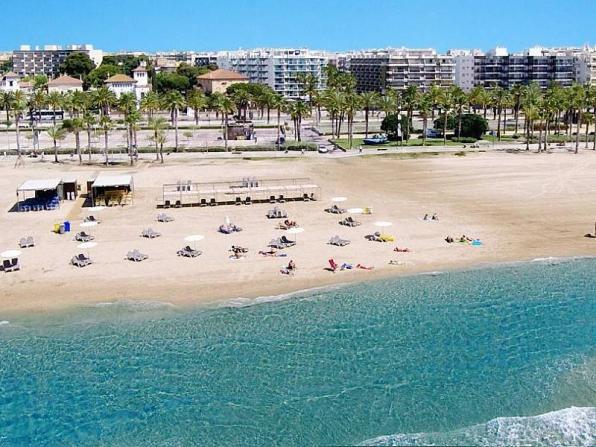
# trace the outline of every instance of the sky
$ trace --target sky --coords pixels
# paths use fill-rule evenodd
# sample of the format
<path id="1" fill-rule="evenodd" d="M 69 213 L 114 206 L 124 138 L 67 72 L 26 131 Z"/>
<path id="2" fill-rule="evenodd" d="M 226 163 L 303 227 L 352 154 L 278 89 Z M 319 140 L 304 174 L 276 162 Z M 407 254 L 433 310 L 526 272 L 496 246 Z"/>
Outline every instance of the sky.
<path id="1" fill-rule="evenodd" d="M 454 48 L 476 48 L 487 50 L 496 46 L 504 46 L 514 52 L 534 45 L 551 46 L 580 46 L 587 43 L 596 44 L 596 0 L 398 0 L 109 0 L 28 0 L 24 2 L 11 2 L 4 0 L 0 17 L 0 50 L 10 51 L 25 43 L 31 45 L 89 43 L 105 51 L 133 50 L 138 51 L 194 50 L 199 51 L 264 47 L 304 47 L 337 51 L 354 49 L 395 47 L 434 48 L 443 51 Z"/>

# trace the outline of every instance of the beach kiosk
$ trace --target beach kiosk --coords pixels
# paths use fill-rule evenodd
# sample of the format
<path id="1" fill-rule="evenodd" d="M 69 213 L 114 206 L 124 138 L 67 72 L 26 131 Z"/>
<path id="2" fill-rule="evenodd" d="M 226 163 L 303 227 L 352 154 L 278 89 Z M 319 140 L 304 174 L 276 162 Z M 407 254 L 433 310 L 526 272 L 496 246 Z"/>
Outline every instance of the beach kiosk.
<path id="1" fill-rule="evenodd" d="M 62 178 L 62 190 L 63 192 L 61 198 L 64 200 L 75 200 L 79 193 L 79 189 L 78 180 L 76 176 L 68 176 Z"/>
<path id="2" fill-rule="evenodd" d="M 38 179 L 28 180 L 21 184 L 17 189 L 17 208 L 18 212 L 29 211 L 54 210 L 60 208 L 60 201 L 63 196 L 62 180 L 57 177 L 52 179 Z"/>
<path id="3" fill-rule="evenodd" d="M 127 174 L 121 175 L 105 175 L 101 174 L 92 182 L 90 190 L 90 195 L 92 206 L 108 206 L 133 204 L 134 186 L 133 176 Z"/>

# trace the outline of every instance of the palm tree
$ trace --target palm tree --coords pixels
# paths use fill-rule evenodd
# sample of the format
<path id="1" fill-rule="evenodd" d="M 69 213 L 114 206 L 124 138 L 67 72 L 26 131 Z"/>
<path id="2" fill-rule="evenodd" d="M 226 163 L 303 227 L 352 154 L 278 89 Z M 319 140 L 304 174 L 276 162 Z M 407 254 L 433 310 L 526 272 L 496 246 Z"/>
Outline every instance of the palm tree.
<path id="1" fill-rule="evenodd" d="M 102 115 L 109 115 L 110 108 L 117 103 L 117 99 L 114 93 L 105 86 L 94 91 L 93 96 L 93 102 L 100 110 Z"/>
<path id="2" fill-rule="evenodd" d="M 467 94 L 458 86 L 452 86 L 448 89 L 450 90 L 451 102 L 457 113 L 458 121 L 457 130 L 458 128 L 458 137 L 460 137 L 461 139 L 462 123 L 463 109 L 469 102 Z"/>
<path id="3" fill-rule="evenodd" d="M 232 93 L 231 98 L 235 104 L 239 115 L 243 114 L 243 119 L 246 120 L 247 110 L 249 106 L 252 99 L 251 94 L 247 90 L 243 89 L 237 89 Z"/>
<path id="4" fill-rule="evenodd" d="M 87 135 L 87 148 L 89 160 L 89 163 L 91 163 L 91 138 L 93 127 L 97 124 L 97 120 L 94 114 L 87 110 L 83 115 L 82 120 L 85 126 Z"/>
<path id="5" fill-rule="evenodd" d="M 129 131 L 131 144 L 134 148 L 130 153 L 131 165 L 133 165 L 136 154 L 137 142 L 137 131 L 139 128 L 139 123 L 141 120 L 141 115 L 138 110 L 135 108 L 129 112 L 124 120 L 128 127 Z"/>
<path id="6" fill-rule="evenodd" d="M 267 112 L 267 124 L 271 123 L 270 122 L 270 113 L 271 109 L 276 107 L 276 92 L 267 90 L 257 97 L 257 101 L 262 107 L 266 108 Z"/>
<path id="7" fill-rule="evenodd" d="M 63 106 L 64 95 L 61 93 L 53 91 L 49 93 L 47 97 L 47 103 L 49 107 L 51 107 L 53 114 L 53 126 L 56 127 L 56 111 Z"/>
<path id="8" fill-rule="evenodd" d="M 438 103 L 441 108 L 443 115 L 443 136 L 444 144 L 446 147 L 447 137 L 447 127 L 448 117 L 454 102 L 453 93 L 453 89 L 444 89 Z"/>
<path id="9" fill-rule="evenodd" d="M 506 105 L 507 97 L 506 99 L 507 94 L 506 90 L 500 86 L 496 86 L 492 93 L 492 102 L 496 109 L 498 114 L 497 133 L 497 139 L 501 142 L 501 121 L 503 109 Z"/>
<path id="10" fill-rule="evenodd" d="M 432 98 L 430 93 L 424 93 L 420 98 L 417 106 L 420 116 L 423 120 L 423 146 L 426 146 L 427 135 L 428 123 L 428 119 L 432 112 L 433 107 Z"/>
<path id="11" fill-rule="evenodd" d="M 179 136 L 178 135 L 178 116 L 180 109 L 184 108 L 186 105 L 184 98 L 180 92 L 174 90 L 167 93 L 164 98 L 164 103 L 167 109 L 170 110 L 171 117 L 175 132 L 175 151 L 179 150 L 178 149 Z"/>
<path id="12" fill-rule="evenodd" d="M 522 102 L 523 88 L 521 84 L 514 84 L 510 90 L 510 94 L 513 100 L 513 108 L 515 123 L 515 129 L 514 134 L 517 135 L 519 126 L 519 113 L 521 108 Z"/>
<path id="13" fill-rule="evenodd" d="M 105 161 L 106 167 L 109 163 L 108 153 L 109 149 L 109 133 L 113 126 L 111 118 L 108 115 L 104 114 L 100 117 L 99 125 L 102 130 L 104 134 L 104 151 Z"/>
<path id="14" fill-rule="evenodd" d="M 14 94 L 9 91 L 5 91 L 0 93 L 0 109 L 5 111 L 6 115 L 6 122 L 7 124 L 10 120 L 10 112 L 14 98 Z M 8 123 L 7 126 L 8 128 Z"/>
<path id="15" fill-rule="evenodd" d="M 583 121 L 585 124 L 585 149 L 588 149 L 589 143 L 589 132 L 590 126 L 594 121 L 595 115 L 591 113 L 587 112 L 586 111 L 583 115 Z"/>
<path id="16" fill-rule="evenodd" d="M 311 110 L 309 114 L 312 114 L 313 105 L 313 97 L 317 92 L 319 83 L 317 78 L 314 74 L 310 73 L 298 73 L 297 80 L 300 85 L 302 89 L 303 94 L 308 95 L 308 103 Z"/>
<path id="17" fill-rule="evenodd" d="M 577 127 L 575 147 L 575 153 L 577 154 L 579 150 L 579 146 L 581 129 L 583 116 L 584 108 L 586 104 L 586 91 L 582 85 L 578 84 L 574 84 L 571 88 L 571 107 L 575 110 L 577 118 Z"/>
<path id="18" fill-rule="evenodd" d="M 362 106 L 364 110 L 365 114 L 365 138 L 368 138 L 369 124 L 369 114 L 370 110 L 375 108 L 378 104 L 380 95 L 376 92 L 366 92 L 361 94 Z"/>
<path id="19" fill-rule="evenodd" d="M 133 146 L 132 130 L 127 120 L 129 115 L 134 111 L 136 111 L 136 106 L 137 106 L 135 94 L 131 93 L 123 93 L 118 100 L 117 104 L 118 108 L 123 114 L 125 123 L 127 123 L 127 150 L 132 162 L 132 144 Z"/>
<path id="20" fill-rule="evenodd" d="M 225 152 L 229 151 L 228 150 L 228 122 L 229 114 L 234 113 L 235 109 L 236 111 L 234 102 L 227 96 L 221 96 L 218 101 L 217 106 L 218 112 L 222 114 L 222 118 L 224 122 L 223 131 Z"/>
<path id="21" fill-rule="evenodd" d="M 301 139 L 301 126 L 303 117 L 308 115 L 310 111 L 309 107 L 301 100 L 297 100 L 289 105 L 289 111 L 292 118 L 294 122 L 295 132 L 295 137 L 300 143 Z"/>
<path id="22" fill-rule="evenodd" d="M 153 117 L 154 113 L 159 111 L 161 108 L 162 102 L 160 97 L 158 93 L 151 91 L 142 98 L 140 102 L 140 110 L 147 113 L 147 120 L 149 120 Z"/>
<path id="23" fill-rule="evenodd" d="M 353 126 L 354 116 L 356 112 L 360 109 L 362 105 L 362 101 L 360 95 L 354 93 L 350 93 L 346 95 L 346 110 L 348 125 L 348 132 L 349 148 L 352 149 L 353 139 Z"/>
<path id="24" fill-rule="evenodd" d="M 54 126 L 46 130 L 46 132 L 53 141 L 54 155 L 55 159 L 55 163 L 59 163 L 58 157 L 58 153 L 57 142 L 62 140 L 66 137 L 66 132 L 64 128 Z"/>
<path id="25" fill-rule="evenodd" d="M 198 126 L 199 124 L 199 111 L 207 107 L 207 99 L 204 93 L 198 90 L 194 90 L 187 96 L 187 103 L 188 107 L 192 108 L 194 112 L 195 125 Z"/>
<path id="26" fill-rule="evenodd" d="M 277 124 L 276 128 L 277 136 L 276 144 L 278 152 L 280 149 L 281 141 L 280 137 L 281 127 L 281 110 L 286 107 L 285 99 L 279 94 L 274 94 L 272 98 L 273 99 L 272 103 L 272 107 L 276 108 L 277 112 Z"/>
<path id="27" fill-rule="evenodd" d="M 163 153 L 163 145 L 165 142 L 165 135 L 164 130 L 167 126 L 167 122 L 164 118 L 160 117 L 156 117 L 149 120 L 149 127 L 153 132 L 153 140 L 155 144 L 156 152 L 156 160 L 161 159 L 161 163 L 164 164 Z M 159 148 L 159 135 L 164 135 L 164 140 L 161 146 L 161 151 Z"/>
<path id="28" fill-rule="evenodd" d="M 10 107 L 13 113 L 14 118 L 15 122 L 16 136 L 17 154 L 17 161 L 15 164 L 15 166 L 21 162 L 22 158 L 20 142 L 20 120 L 23 113 L 27 107 L 27 102 L 25 94 L 21 89 L 13 93 L 12 102 Z"/>
<path id="29" fill-rule="evenodd" d="M 409 122 L 412 122 L 414 108 L 419 98 L 419 93 L 417 87 L 413 85 L 409 85 L 405 90 L 402 95 L 403 105 L 407 112 L 407 117 Z"/>
<path id="30" fill-rule="evenodd" d="M 77 117 L 72 119 L 64 120 L 62 126 L 65 130 L 74 134 L 75 138 L 75 143 L 76 153 L 79 160 L 79 164 L 82 164 L 82 156 L 80 148 L 80 133 L 84 128 L 84 123 L 82 119 Z"/>
<path id="31" fill-rule="evenodd" d="M 429 96 L 432 104 L 431 111 L 431 120 L 435 121 L 434 120 L 435 114 L 435 109 L 439 107 L 440 103 L 443 93 L 443 89 L 439 86 L 435 84 L 432 84 L 429 90 Z"/>
<path id="32" fill-rule="evenodd" d="M 586 94 L 587 98 L 586 99 L 587 104 L 592 107 L 593 121 L 595 126 L 594 133 L 593 146 L 593 150 L 596 150 L 596 87 L 592 86 L 588 86 Z"/>

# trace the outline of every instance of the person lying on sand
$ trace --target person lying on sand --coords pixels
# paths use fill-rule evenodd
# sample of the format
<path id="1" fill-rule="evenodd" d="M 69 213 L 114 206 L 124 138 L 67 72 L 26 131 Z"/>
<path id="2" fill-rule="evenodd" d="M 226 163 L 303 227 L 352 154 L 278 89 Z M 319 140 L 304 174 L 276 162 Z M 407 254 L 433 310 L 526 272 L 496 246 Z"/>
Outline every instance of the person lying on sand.
<path id="1" fill-rule="evenodd" d="M 286 230 L 295 227 L 297 227 L 297 222 L 295 221 L 291 221 L 286 219 L 284 222 L 279 224 L 278 227 L 280 229 Z"/>
<path id="2" fill-rule="evenodd" d="M 263 250 L 259 251 L 259 254 L 268 257 L 285 257 L 288 255 L 285 253 L 280 253 L 276 250 L 272 248 L 271 248 L 267 250 Z"/>
<path id="3" fill-rule="evenodd" d="M 394 248 L 394 251 L 397 252 L 410 252 L 412 251 L 408 248 L 401 248 L 401 249 L 398 247 Z"/>
<path id="4" fill-rule="evenodd" d="M 451 236 L 447 236 L 445 239 L 446 242 L 449 243 L 453 243 L 454 241 L 454 240 Z"/>
<path id="5" fill-rule="evenodd" d="M 459 241 L 459 242 L 464 243 L 469 243 L 473 241 L 474 240 L 470 238 L 465 235 L 462 235 Z"/>
<path id="6" fill-rule="evenodd" d="M 356 266 L 356 268 L 360 269 L 369 270 L 373 270 L 374 268 L 374 266 L 366 266 L 362 264 L 358 263 Z"/>

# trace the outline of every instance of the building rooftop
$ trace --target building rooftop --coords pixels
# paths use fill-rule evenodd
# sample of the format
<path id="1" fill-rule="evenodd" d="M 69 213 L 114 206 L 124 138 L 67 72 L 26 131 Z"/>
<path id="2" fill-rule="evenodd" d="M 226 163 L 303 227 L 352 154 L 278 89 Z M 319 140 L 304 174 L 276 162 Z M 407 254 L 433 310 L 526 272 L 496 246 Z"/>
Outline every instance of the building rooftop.
<path id="1" fill-rule="evenodd" d="M 202 75 L 197 76 L 198 79 L 203 80 L 229 80 L 248 81 L 247 77 L 237 72 L 229 70 L 221 69 L 218 69 L 211 71 Z"/>
<path id="2" fill-rule="evenodd" d="M 130 77 L 124 74 L 117 74 L 110 77 L 103 82 L 107 84 L 112 83 L 136 83 L 137 81 Z"/>
<path id="3" fill-rule="evenodd" d="M 58 77 L 49 81 L 47 86 L 71 86 L 78 87 L 83 85 L 83 81 L 79 79 L 72 77 L 68 75 L 62 75 Z"/>

